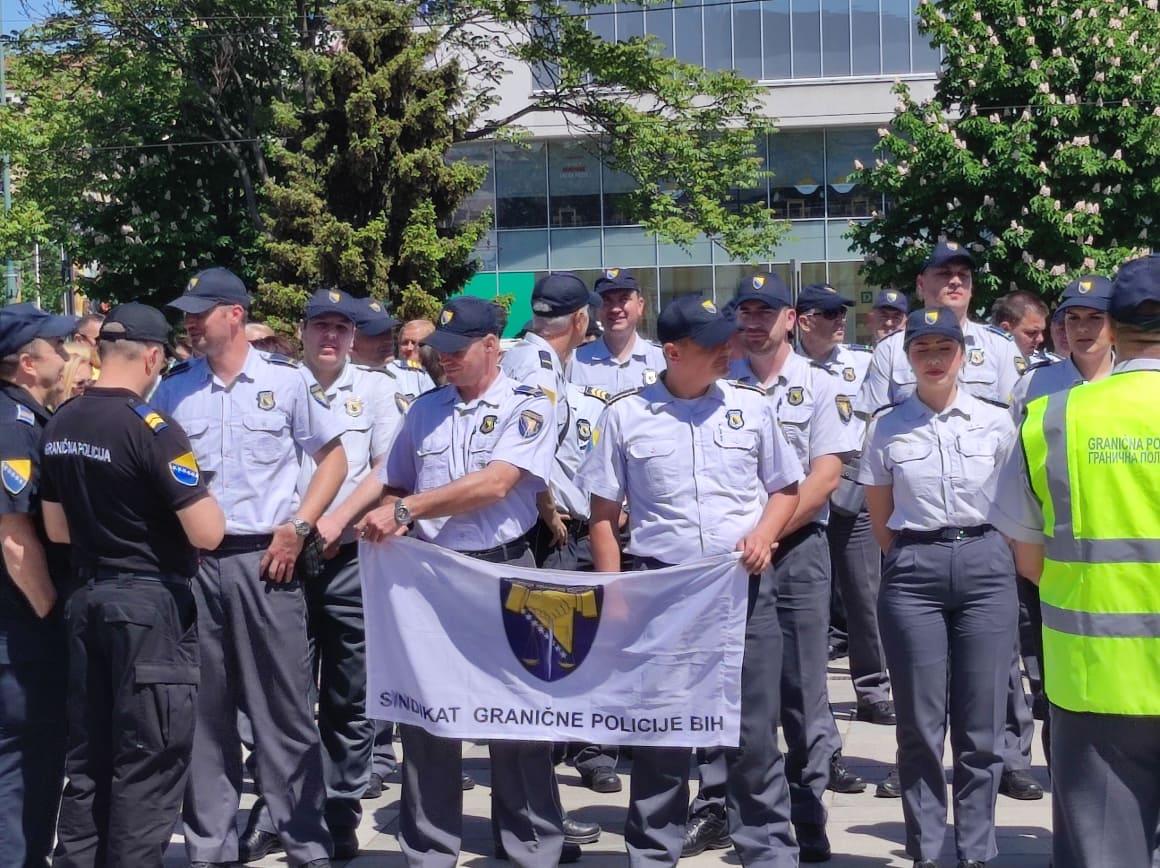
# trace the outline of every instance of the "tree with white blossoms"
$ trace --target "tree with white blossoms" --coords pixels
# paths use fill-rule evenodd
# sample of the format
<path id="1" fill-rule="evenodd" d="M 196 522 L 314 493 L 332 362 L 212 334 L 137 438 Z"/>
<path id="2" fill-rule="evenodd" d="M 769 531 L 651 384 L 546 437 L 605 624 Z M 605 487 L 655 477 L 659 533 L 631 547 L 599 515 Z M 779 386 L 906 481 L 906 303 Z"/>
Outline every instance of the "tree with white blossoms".
<path id="1" fill-rule="evenodd" d="M 880 129 L 875 165 L 857 166 L 853 179 L 886 196 L 886 211 L 850 228 L 850 236 L 866 257 L 864 271 L 873 284 L 909 287 L 932 244 L 943 236 L 969 244 L 978 264 L 976 299 L 982 306 L 1013 288 L 1036 291 L 1051 300 L 1076 273 L 1111 273 L 1118 264 L 1154 246 L 1160 234 L 1160 19 L 1156 0 L 957 0 L 921 1 L 917 9 L 924 30 L 945 56 L 933 99 L 917 102 L 904 84 L 895 85 L 898 98 L 891 127 Z"/>

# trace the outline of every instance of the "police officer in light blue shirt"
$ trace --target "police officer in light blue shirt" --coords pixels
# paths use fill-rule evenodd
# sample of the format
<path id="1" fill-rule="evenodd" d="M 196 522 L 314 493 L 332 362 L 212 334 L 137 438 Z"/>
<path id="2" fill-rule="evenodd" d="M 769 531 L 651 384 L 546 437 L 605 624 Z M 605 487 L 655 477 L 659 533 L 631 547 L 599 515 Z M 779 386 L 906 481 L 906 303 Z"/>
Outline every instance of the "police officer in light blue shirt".
<path id="1" fill-rule="evenodd" d="M 786 767 L 797 839 L 805 859 L 828 858 L 830 850 L 825 831 L 826 814 L 822 801 L 827 786 L 854 793 L 865 788 L 865 783 L 846 769 L 841 759 L 841 742 L 829 705 L 826 681 L 830 571 L 825 529 L 829 514 L 829 497 L 838 484 L 844 456 L 858 449 L 857 428 L 848 397 L 839 392 L 841 378 L 794 352 L 788 337 L 797 321 L 788 288 L 777 275 L 764 272 L 742 280 L 735 298 L 739 346 L 746 354 L 729 367 L 732 378 L 765 390 L 780 426 L 807 475 L 800 485 L 798 509 L 784 528 L 773 567 L 778 622 L 783 636 L 781 675 L 781 722 L 788 748 Z M 685 844 L 686 854 L 724 845 L 728 838 L 722 826 L 726 776 L 722 751 L 705 749 L 700 766 L 701 787 L 694 805 Z"/>
<path id="2" fill-rule="evenodd" d="M 604 332 L 599 339 L 578 349 L 572 363 L 571 380 L 579 384 L 598 387 L 614 395 L 624 390 L 654 383 L 666 364 L 661 348 L 641 337 L 638 331 L 645 309 L 645 299 L 641 289 L 631 273 L 623 269 L 613 268 L 605 271 L 592 287 L 601 299 L 600 319 Z"/>
<path id="3" fill-rule="evenodd" d="M 250 298 L 241 280 L 225 269 L 213 268 L 197 274 L 171 306 L 185 313 L 185 326 L 198 358 L 173 367 L 153 397 L 153 406 L 175 419 L 187 433 L 199 466 L 226 517 L 226 536 L 218 550 L 203 552 L 194 588 L 198 603 L 202 673 L 198 697 L 198 718 L 184 810 L 186 848 L 192 863 L 212 865 L 240 858 L 235 822 L 242 771 L 237 719 L 239 708 L 252 720 L 257 774 L 274 824 L 289 857 L 301 865 L 328 866 L 332 843 L 323 818 L 324 786 L 319 738 L 308 699 L 311 673 L 301 664 L 308 658 L 304 591 L 294 571 L 304 541 L 348 474 L 341 438 L 343 428 L 329 411 L 323 388 L 292 360 L 251 349 L 243 334 Z M 300 450 L 312 456 L 319 466 L 304 495 L 297 494 Z"/>
<path id="4" fill-rule="evenodd" d="M 352 313 L 355 317 L 356 332 L 351 351 L 351 359 L 358 364 L 376 368 L 385 368 L 394 358 L 395 344 L 394 340 L 395 330 L 399 325 L 398 319 L 391 315 L 385 303 L 372 297 L 353 299 Z"/>
<path id="5" fill-rule="evenodd" d="M 447 302 L 427 343 L 439 352 L 449 384 L 419 397 L 408 412 L 380 474 L 364 482 L 335 512 L 344 524 L 366 513 L 358 525 L 368 542 L 381 542 L 408 530 L 418 538 L 489 562 L 534 565 L 529 542 L 538 514 L 535 500 L 550 478 L 555 442 L 551 402 L 539 389 L 517 383 L 499 370 L 499 309 L 484 299 L 462 296 Z M 399 838 L 407 864 L 429 868 L 452 868 L 457 864 L 461 839 L 461 749 L 459 743 L 432 735 L 416 725 L 399 726 L 405 756 Z M 494 740 L 491 745 L 493 833 L 498 833 L 498 845 L 519 868 L 553 868 L 560 860 L 564 842 L 562 813 L 554 793 L 550 744 Z"/>
<path id="6" fill-rule="evenodd" d="M 658 568 L 737 550 L 751 575 L 741 690 L 741 746 L 724 751 L 726 802 L 734 832 L 732 841 L 745 865 L 796 866 L 797 853 L 789 823 L 789 802 L 783 760 L 776 741 L 781 643 L 770 549 L 796 508 L 800 465 L 777 425 L 773 406 L 760 389 L 721 379 L 728 372 L 729 342 L 737 326 L 704 297 L 691 295 L 676 298 L 658 316 L 658 335 L 664 343 L 668 371 L 656 382 L 622 394 L 610 401 L 579 474 L 591 497 L 592 541 L 596 569 L 617 572 L 621 564 L 617 530 L 622 503 L 627 502 L 630 535 L 628 548 L 637 569 Z M 629 811 L 625 834 L 630 866 L 674 866 L 681 855 L 688 801 L 688 749 L 634 747 Z"/>
<path id="7" fill-rule="evenodd" d="M 917 868 L 935 868 L 945 835 L 947 790 L 942 759 L 949 716 L 954 763 L 953 782 L 955 841 L 959 868 L 977 868 L 997 854 L 994 814 L 1003 764 L 1001 749 L 1011 655 L 1016 636 L 1017 606 L 1012 555 L 1004 538 L 987 523 L 987 504 L 983 487 L 1016 432 L 1005 405 L 974 397 L 961 381 L 960 367 L 970 362 L 957 312 L 944 308 L 927 308 L 910 313 L 903 343 L 918 387 L 910 396 L 880 412 L 869 426 L 858 477 L 865 490 L 875 534 L 885 555 L 878 612 L 895 696 L 899 768 L 906 833 L 906 850 Z"/>

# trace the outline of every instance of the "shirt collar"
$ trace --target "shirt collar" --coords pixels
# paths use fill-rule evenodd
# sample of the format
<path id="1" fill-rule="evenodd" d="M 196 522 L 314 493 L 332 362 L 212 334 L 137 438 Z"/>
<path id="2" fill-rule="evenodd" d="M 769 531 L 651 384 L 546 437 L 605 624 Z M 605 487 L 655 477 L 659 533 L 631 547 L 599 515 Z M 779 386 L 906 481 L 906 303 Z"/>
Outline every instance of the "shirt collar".
<path id="1" fill-rule="evenodd" d="M 328 398 L 334 395 L 341 390 L 349 390 L 353 388 L 354 382 L 354 365 L 348 360 L 331 386 L 325 391 Z"/>
<path id="2" fill-rule="evenodd" d="M 558 362 L 559 358 L 554 348 L 542 337 L 532 332 L 527 332 L 524 336 L 523 340 L 529 344 L 543 350 L 550 352 L 553 360 Z"/>
<path id="3" fill-rule="evenodd" d="M 38 417 L 42 424 L 50 418 L 48 410 L 43 406 L 23 387 L 7 381 L 0 381 L 0 390 L 15 402 L 24 406 L 31 411 Z"/>
<path id="4" fill-rule="evenodd" d="M 591 354 L 595 360 L 609 361 L 613 361 L 613 355 L 603 336 L 596 342 Z M 642 346 L 643 340 L 639 334 L 634 332 L 632 345 L 630 356 L 638 360 L 643 360 L 647 358 L 647 354 Z"/>
<path id="5" fill-rule="evenodd" d="M 1137 371 L 1160 371 L 1160 359 L 1146 358 L 1138 358 L 1115 363 L 1112 374 L 1116 374 Z"/>
<path id="6" fill-rule="evenodd" d="M 457 388 L 453 386 L 445 390 L 444 402 L 452 404 L 462 413 L 473 409 L 479 404 L 486 404 L 492 407 L 499 408 L 505 394 L 509 389 L 518 384 L 511 380 L 501 369 L 497 377 L 483 394 L 471 401 L 463 401 Z"/>
<path id="7" fill-rule="evenodd" d="M 704 400 L 710 400 L 720 404 L 724 403 L 725 397 L 719 381 L 714 381 L 704 395 L 693 399 L 679 399 L 669 391 L 665 382 L 665 378 L 662 374 L 653 384 L 644 387 L 642 394 L 649 404 L 654 413 L 667 404 L 680 402 L 689 403 Z"/>
<path id="8" fill-rule="evenodd" d="M 906 400 L 900 409 L 904 412 L 906 418 L 912 421 L 925 420 L 936 416 L 944 420 L 956 415 L 970 420 L 974 406 L 974 399 L 966 389 L 959 385 L 955 399 L 949 407 L 940 413 L 936 413 L 921 400 L 916 389 Z"/>

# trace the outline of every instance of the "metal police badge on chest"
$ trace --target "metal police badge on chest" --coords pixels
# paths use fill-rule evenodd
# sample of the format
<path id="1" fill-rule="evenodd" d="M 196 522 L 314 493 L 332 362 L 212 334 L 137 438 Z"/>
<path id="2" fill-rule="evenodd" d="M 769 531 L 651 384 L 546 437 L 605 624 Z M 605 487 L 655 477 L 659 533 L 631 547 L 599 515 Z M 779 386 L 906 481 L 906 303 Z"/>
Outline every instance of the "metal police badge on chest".
<path id="1" fill-rule="evenodd" d="M 644 384 L 649 385 L 656 384 L 658 376 L 656 371 L 652 369 L 646 369 L 643 374 L 643 380 Z"/>
<path id="2" fill-rule="evenodd" d="M 980 348 L 975 348 L 970 350 L 969 355 L 969 363 L 974 366 L 979 366 L 983 364 L 985 359 L 984 350 Z"/>
<path id="3" fill-rule="evenodd" d="M 804 387 L 791 387 L 787 392 L 787 400 L 790 405 L 795 406 L 801 405 L 804 400 Z"/>
<path id="4" fill-rule="evenodd" d="M 843 379 L 847 382 L 854 382 L 856 379 L 856 373 L 854 367 L 845 367 L 842 373 Z"/>
<path id="5" fill-rule="evenodd" d="M 577 431 L 578 439 L 582 442 L 586 442 L 592 439 L 592 428 L 589 420 L 583 419 L 577 419 Z"/>
<path id="6" fill-rule="evenodd" d="M 256 399 L 258 407 L 263 410 L 273 410 L 276 405 L 275 397 L 273 392 L 268 390 L 258 391 Z"/>
<path id="7" fill-rule="evenodd" d="M 345 409 L 349 417 L 357 417 L 362 415 L 364 406 L 361 399 L 354 396 L 349 396 L 345 402 Z"/>
<path id="8" fill-rule="evenodd" d="M 590 651 L 598 629 L 603 601 L 603 588 L 598 586 L 559 587 L 509 578 L 500 578 L 500 603 L 505 633 L 512 652 L 527 671 L 542 681 L 552 682 L 564 678 L 580 666 Z"/>
<path id="9" fill-rule="evenodd" d="M 739 409 L 732 409 L 727 410 L 726 419 L 728 426 L 733 429 L 739 429 L 743 427 L 744 423 L 743 412 Z"/>
<path id="10" fill-rule="evenodd" d="M 853 414 L 851 397 L 843 395 L 836 395 L 835 400 L 836 406 L 840 417 L 843 423 L 849 423 Z"/>
<path id="11" fill-rule="evenodd" d="M 413 394 L 395 393 L 395 402 L 399 411 L 404 414 L 408 411 L 415 398 Z"/>
<path id="12" fill-rule="evenodd" d="M 479 433 L 484 434 L 490 434 L 495 430 L 497 419 L 497 415 L 486 415 L 480 424 L 479 429 Z"/>

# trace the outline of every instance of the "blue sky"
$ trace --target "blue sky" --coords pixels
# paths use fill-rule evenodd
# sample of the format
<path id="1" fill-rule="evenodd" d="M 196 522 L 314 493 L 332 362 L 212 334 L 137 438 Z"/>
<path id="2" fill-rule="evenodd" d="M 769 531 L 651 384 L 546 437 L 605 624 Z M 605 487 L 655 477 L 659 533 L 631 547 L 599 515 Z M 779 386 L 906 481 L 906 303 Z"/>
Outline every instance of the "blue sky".
<path id="1" fill-rule="evenodd" d="M 22 29 L 28 25 L 31 20 L 39 20 L 52 11 L 60 8 L 64 0 L 0 0 L 0 10 L 3 20 L 3 33 Z"/>

